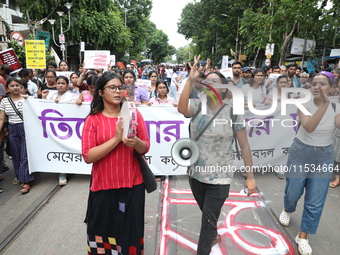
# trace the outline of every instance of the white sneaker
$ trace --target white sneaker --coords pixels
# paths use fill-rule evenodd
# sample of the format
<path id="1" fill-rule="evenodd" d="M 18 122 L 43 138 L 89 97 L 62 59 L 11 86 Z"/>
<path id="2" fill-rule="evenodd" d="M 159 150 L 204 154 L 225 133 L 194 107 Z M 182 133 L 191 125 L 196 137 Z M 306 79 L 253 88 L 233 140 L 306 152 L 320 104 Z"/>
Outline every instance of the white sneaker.
<path id="1" fill-rule="evenodd" d="M 299 253 L 302 255 L 312 255 L 312 249 L 309 244 L 308 238 L 306 239 L 300 239 L 299 236 L 300 232 L 296 235 L 295 241 L 298 246 Z"/>
<path id="2" fill-rule="evenodd" d="M 59 184 L 60 186 L 64 186 L 68 184 L 67 183 L 66 174 L 60 174 L 59 177 Z"/>
<path id="3" fill-rule="evenodd" d="M 290 219 L 291 213 L 289 213 L 284 210 L 283 210 L 280 215 L 279 218 L 279 220 L 280 224 L 287 227 L 289 225 L 290 221 Z"/>

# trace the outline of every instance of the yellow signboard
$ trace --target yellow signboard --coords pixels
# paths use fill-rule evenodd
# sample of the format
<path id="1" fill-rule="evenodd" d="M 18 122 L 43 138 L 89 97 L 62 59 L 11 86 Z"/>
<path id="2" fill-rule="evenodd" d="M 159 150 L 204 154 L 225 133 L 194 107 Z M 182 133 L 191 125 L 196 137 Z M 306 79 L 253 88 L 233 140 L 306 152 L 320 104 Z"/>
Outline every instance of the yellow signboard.
<path id="1" fill-rule="evenodd" d="M 239 59 L 240 61 L 244 61 L 247 60 L 247 56 L 245 55 L 239 55 Z"/>
<path id="2" fill-rule="evenodd" d="M 45 45 L 45 40 L 25 40 L 26 56 L 26 68 L 31 69 L 45 69 L 46 67 Z"/>

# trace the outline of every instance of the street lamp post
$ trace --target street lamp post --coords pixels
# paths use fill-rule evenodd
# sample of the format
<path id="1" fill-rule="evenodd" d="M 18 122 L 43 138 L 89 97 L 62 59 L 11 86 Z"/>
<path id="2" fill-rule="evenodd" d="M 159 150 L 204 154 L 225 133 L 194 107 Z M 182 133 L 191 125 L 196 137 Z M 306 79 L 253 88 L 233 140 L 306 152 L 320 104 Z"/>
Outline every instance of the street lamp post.
<path id="1" fill-rule="evenodd" d="M 62 53 L 62 60 L 65 60 L 65 37 L 64 33 L 68 32 L 70 28 L 70 10 L 72 6 L 72 4 L 71 3 L 67 3 L 64 5 L 68 10 L 68 15 L 69 19 L 68 26 L 67 30 L 63 31 L 62 21 L 62 17 L 64 13 L 63 11 L 57 11 L 58 16 L 59 14 L 60 24 L 60 28 L 59 41 L 60 45 L 57 44 L 55 40 L 54 31 L 54 24 L 56 20 L 52 19 L 50 19 L 48 20 L 52 26 L 52 35 L 54 43 L 61 49 Z"/>
<path id="2" fill-rule="evenodd" d="M 239 33 L 239 16 L 238 18 L 237 29 L 237 33 L 235 41 L 236 41 L 236 45 L 235 58 L 236 62 L 238 59 L 238 43 L 239 37 L 238 39 Z"/>
<path id="3" fill-rule="evenodd" d="M 139 9 L 143 8 L 143 7 L 139 5 L 133 8 L 128 9 L 123 6 L 120 5 L 120 6 L 124 11 L 124 18 L 125 24 L 124 22 L 126 28 L 127 18 L 127 12 L 131 10 Z"/>

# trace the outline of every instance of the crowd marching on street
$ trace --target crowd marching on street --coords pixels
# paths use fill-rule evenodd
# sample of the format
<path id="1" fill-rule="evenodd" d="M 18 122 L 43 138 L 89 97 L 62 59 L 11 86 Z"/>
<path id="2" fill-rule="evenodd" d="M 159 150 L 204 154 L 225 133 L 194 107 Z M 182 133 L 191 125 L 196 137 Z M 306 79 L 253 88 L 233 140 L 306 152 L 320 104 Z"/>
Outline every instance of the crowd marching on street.
<path id="1" fill-rule="evenodd" d="M 232 165 L 232 147 L 234 132 L 238 141 L 245 166 L 251 167 L 253 163 L 245 126 L 238 124 L 233 127 L 225 126 L 218 130 L 213 128 L 209 121 L 217 117 L 231 119 L 231 108 L 233 96 L 227 88 L 213 87 L 222 84 L 234 85 L 242 90 L 245 100 L 245 109 L 250 109 L 247 100 L 251 93 L 253 107 L 272 104 L 274 99 L 280 101 L 282 97 L 299 99 L 302 93 L 288 93 L 284 95 L 282 88 L 301 88 L 311 91 L 312 99 L 304 105 L 312 115 L 306 115 L 299 109 L 299 128 L 290 148 L 287 166 L 299 166 L 307 164 L 318 166 L 326 166 L 327 171 L 313 171 L 306 169 L 302 171 L 276 172 L 276 177 L 287 180 L 282 200 L 282 213 L 277 217 L 283 226 L 287 226 L 301 196 L 305 191 L 304 209 L 301 218 L 300 232 L 294 237 L 300 254 L 311 255 L 313 251 L 308 239 L 308 234 L 316 234 L 329 188 L 335 188 L 340 185 L 340 104 L 331 102 L 329 97 L 340 96 L 340 68 L 321 70 L 311 73 L 296 64 L 258 68 L 242 66 L 241 62 L 235 61 L 230 64 L 231 75 L 226 77 L 217 66 L 212 66 L 210 58 L 202 64 L 199 56 L 185 65 L 149 64 L 140 67 L 131 62 L 124 68 L 108 65 L 106 69 L 86 69 L 80 64 L 77 70 L 70 70 L 67 62 L 63 60 L 58 65 L 54 62 L 47 63 L 46 70 L 22 69 L 17 73 L 11 74 L 10 65 L 0 64 L 0 182 L 11 181 L 21 194 L 28 194 L 34 186 L 34 174 L 30 174 L 26 146 L 24 126 L 23 107 L 27 98 L 33 98 L 80 105 L 84 102 L 91 102 L 91 109 L 85 121 L 82 136 L 82 155 L 86 163 L 93 163 L 89 200 L 86 214 L 88 254 L 143 254 L 144 230 L 145 184 L 135 153 L 142 155 L 146 154 L 151 146 L 143 116 L 138 112 L 138 105 L 166 105 L 177 108 L 180 114 L 191 118 L 190 131 L 190 138 L 196 139 L 201 155 L 197 162 L 188 169 L 190 187 L 202 213 L 202 224 L 198 243 L 197 254 L 208 255 L 213 247 L 222 238 L 217 232 L 217 222 L 223 205 L 228 196 L 230 186 L 233 176 L 233 172 L 199 172 L 195 166 L 222 165 Z M 129 138 L 123 136 L 123 123 L 120 119 L 126 86 L 134 86 L 134 98 L 130 98 L 137 107 L 137 131 L 135 137 Z M 245 176 L 245 185 L 248 196 L 257 191 L 253 172 L 249 171 Z M 7 180 L 6 172 L 10 170 L 5 159 L 5 152 L 13 162 L 16 179 Z M 67 185 L 67 173 L 60 173 L 58 182 L 62 186 Z M 150 81 L 148 88 L 139 86 L 138 79 Z M 200 112 L 202 102 L 207 104 L 207 114 L 203 116 Z M 204 101 L 202 96 L 206 90 L 215 93 Z M 237 123 L 241 123 L 244 117 L 237 115 Z M 0 193 L 7 192 L 0 185 Z M 221 105 L 214 102 L 221 98 Z M 68 78 L 65 72 L 71 72 Z"/>

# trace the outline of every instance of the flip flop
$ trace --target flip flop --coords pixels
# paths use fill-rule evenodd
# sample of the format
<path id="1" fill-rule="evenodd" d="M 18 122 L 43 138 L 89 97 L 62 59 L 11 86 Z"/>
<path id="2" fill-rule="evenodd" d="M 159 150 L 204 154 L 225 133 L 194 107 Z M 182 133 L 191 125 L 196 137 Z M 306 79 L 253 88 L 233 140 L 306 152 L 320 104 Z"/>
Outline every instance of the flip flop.
<path id="1" fill-rule="evenodd" d="M 22 186 L 22 189 L 19 191 L 23 194 L 27 194 L 30 190 L 31 188 L 30 184 L 26 184 L 28 183 L 20 185 Z"/>
<path id="2" fill-rule="evenodd" d="M 0 193 L 4 193 L 2 192 L 4 191 L 2 187 L 0 187 Z"/>
<path id="3" fill-rule="evenodd" d="M 340 181 L 335 179 L 335 181 L 334 179 L 331 183 L 330 181 L 329 187 L 334 188 L 340 185 Z"/>

